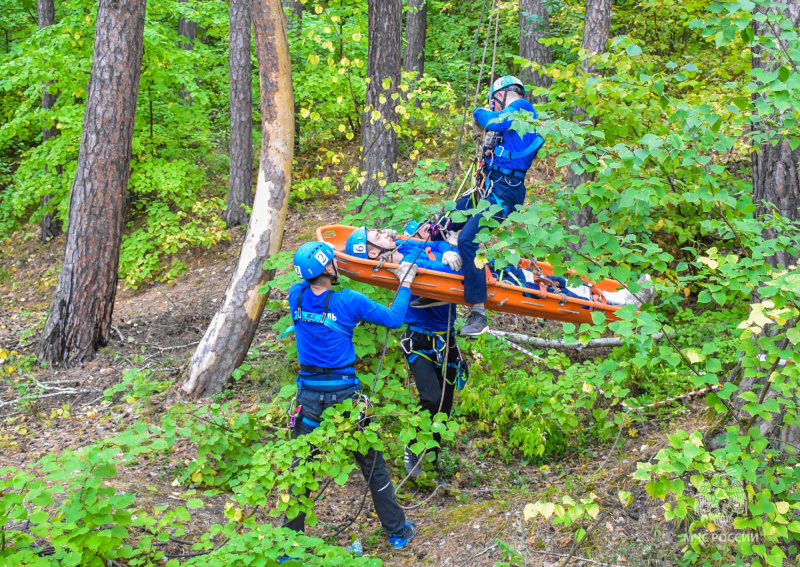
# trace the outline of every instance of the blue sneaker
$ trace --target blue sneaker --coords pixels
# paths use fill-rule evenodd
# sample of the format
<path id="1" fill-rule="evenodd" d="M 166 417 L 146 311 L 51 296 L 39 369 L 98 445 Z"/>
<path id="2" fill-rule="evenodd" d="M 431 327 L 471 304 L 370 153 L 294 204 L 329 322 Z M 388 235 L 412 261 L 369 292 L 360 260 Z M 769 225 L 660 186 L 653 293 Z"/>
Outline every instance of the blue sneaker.
<path id="1" fill-rule="evenodd" d="M 409 520 L 405 524 L 403 532 L 395 534 L 389 534 L 391 548 L 396 549 L 405 547 L 408 543 L 417 533 L 416 527 L 413 521 Z"/>
<path id="2" fill-rule="evenodd" d="M 291 561 L 296 561 L 299 559 L 297 558 L 291 557 L 284 555 L 277 558 L 277 563 L 282 564 Z"/>

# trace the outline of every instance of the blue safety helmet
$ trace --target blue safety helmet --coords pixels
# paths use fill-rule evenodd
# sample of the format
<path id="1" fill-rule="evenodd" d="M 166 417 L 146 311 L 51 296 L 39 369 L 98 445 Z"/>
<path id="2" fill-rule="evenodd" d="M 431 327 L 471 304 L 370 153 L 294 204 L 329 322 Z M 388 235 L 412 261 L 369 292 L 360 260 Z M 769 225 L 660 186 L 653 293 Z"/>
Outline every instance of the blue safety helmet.
<path id="1" fill-rule="evenodd" d="M 294 256 L 294 265 L 295 273 L 300 277 L 307 280 L 312 279 L 322 274 L 327 266 L 334 260 L 334 248 L 330 245 L 324 242 L 318 241 L 311 241 L 302 245 L 297 251 Z"/>
<path id="2" fill-rule="evenodd" d="M 347 240 L 345 250 L 347 254 L 360 258 L 369 259 L 368 253 L 367 228 L 362 226 L 353 231 Z"/>
<path id="3" fill-rule="evenodd" d="M 490 89 L 488 99 L 490 103 L 495 94 L 500 91 L 514 85 L 518 86 L 523 90 L 522 97 L 525 93 L 525 89 L 522 81 L 514 76 L 506 75 L 495 80 Z"/>
<path id="4" fill-rule="evenodd" d="M 404 226 L 403 235 L 410 237 L 414 236 L 418 229 L 420 225 L 420 223 L 416 221 L 412 220 Z"/>

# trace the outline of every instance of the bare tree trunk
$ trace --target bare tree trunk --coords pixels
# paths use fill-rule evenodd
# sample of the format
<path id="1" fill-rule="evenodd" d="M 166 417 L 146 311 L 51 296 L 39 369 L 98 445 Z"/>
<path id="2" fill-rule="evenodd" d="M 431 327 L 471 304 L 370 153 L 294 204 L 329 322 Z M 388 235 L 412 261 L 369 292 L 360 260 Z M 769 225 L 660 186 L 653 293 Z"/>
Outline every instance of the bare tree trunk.
<path id="1" fill-rule="evenodd" d="M 97 349 L 108 342 L 118 278 L 119 255 L 124 223 L 125 198 L 129 177 L 135 114 L 143 52 L 143 36 L 146 0 L 99 0 L 91 76 L 88 91 L 76 176 L 71 190 L 69 224 L 64 262 L 38 350 L 39 360 L 72 364 L 92 359 Z"/>
<path id="2" fill-rule="evenodd" d="M 230 281 L 223 301 L 191 360 L 188 378 L 182 387 L 183 392 L 194 397 L 213 394 L 221 390 L 231 377 L 232 371 L 244 360 L 255 333 L 267 298 L 258 291 L 274 274 L 263 269 L 264 261 L 280 250 L 288 204 L 294 141 L 293 118 L 294 114 L 290 56 L 281 0 L 253 0 L 252 9 L 261 92 L 262 134 L 261 162 L 253 211 L 237 267 Z"/>
<path id="3" fill-rule="evenodd" d="M 550 35 L 549 16 L 545 0 L 520 0 L 520 56 L 543 67 L 552 64 L 553 60 L 550 48 L 539 41 L 544 38 Z M 524 83 L 547 89 L 552 85 L 552 78 L 541 71 L 528 68 L 521 70 L 521 77 Z M 533 103 L 542 104 L 548 101 L 548 96 L 530 96 Z"/>
<path id="4" fill-rule="evenodd" d="M 425 52 L 427 25 L 427 0 L 408 0 L 408 8 L 406 18 L 406 29 L 405 33 L 406 43 L 405 51 L 403 59 L 403 71 L 408 72 L 414 72 L 418 75 L 424 74 Z"/>
<path id="5" fill-rule="evenodd" d="M 287 18 L 287 28 L 289 32 L 295 32 L 299 33 L 302 32 L 302 24 L 303 4 L 301 0 L 282 0 L 282 4 Z"/>
<path id="6" fill-rule="evenodd" d="M 53 214 L 46 211 L 48 203 L 52 200 L 52 196 L 47 195 L 42 198 L 42 205 L 45 209 L 45 213 L 42 219 L 40 241 L 44 244 L 62 232 L 61 223 L 56 220 Z M 38 25 L 40 30 L 55 24 L 55 13 L 54 0 L 38 0 L 37 4 L 38 20 Z M 50 93 L 48 89 L 51 82 L 47 82 L 44 86 L 42 105 L 43 110 L 50 110 L 54 105 L 58 95 L 54 93 Z M 43 128 L 43 141 L 45 142 L 61 133 L 54 125 L 52 128 Z M 62 175 L 62 167 L 60 164 L 56 166 L 56 171 L 58 175 Z M 45 173 L 48 173 L 48 165 L 45 163 Z"/>
<path id="7" fill-rule="evenodd" d="M 230 162 L 229 183 L 224 220 L 229 228 L 247 223 L 249 216 L 245 207 L 252 207 L 252 91 L 251 58 L 251 27 L 250 8 L 251 0 L 230 0 L 229 48 L 230 90 Z"/>
<path id="8" fill-rule="evenodd" d="M 596 72 L 596 65 L 590 63 L 589 58 L 604 53 L 609 38 L 612 9 L 611 0 L 586 0 L 585 22 L 582 47 L 586 52 L 587 59 L 583 61 L 584 73 L 589 74 Z M 593 179 L 593 173 L 586 171 L 577 174 L 571 167 L 567 170 L 566 185 L 575 188 Z M 591 206 L 581 207 L 579 212 L 573 220 L 574 224 L 581 227 L 589 225 L 596 221 Z M 582 107 L 574 107 L 573 112 L 575 122 L 583 122 L 589 118 L 586 109 Z M 574 141 L 571 145 L 571 151 L 579 151 Z"/>
<path id="9" fill-rule="evenodd" d="M 364 179 L 359 191 L 360 195 L 383 197 L 386 184 L 397 181 L 398 139 L 394 127 L 397 121 L 396 102 L 392 95 L 397 92 L 400 76 L 402 25 L 402 0 L 368 0 L 368 82 L 365 101 L 365 113 L 362 122 L 362 153 L 361 168 Z"/>
<path id="10" fill-rule="evenodd" d="M 188 20 L 180 15 L 178 26 L 178 34 L 188 40 L 179 42 L 179 48 L 189 51 L 193 51 L 194 46 L 198 33 L 198 25 L 195 21 Z M 179 93 L 179 97 L 185 100 L 187 106 L 193 106 L 193 101 L 191 92 L 186 89 L 186 85 L 182 83 Z M 181 3 L 186 3 L 190 0 L 177 0 Z M 199 80 L 195 79 L 196 84 L 199 86 Z"/>

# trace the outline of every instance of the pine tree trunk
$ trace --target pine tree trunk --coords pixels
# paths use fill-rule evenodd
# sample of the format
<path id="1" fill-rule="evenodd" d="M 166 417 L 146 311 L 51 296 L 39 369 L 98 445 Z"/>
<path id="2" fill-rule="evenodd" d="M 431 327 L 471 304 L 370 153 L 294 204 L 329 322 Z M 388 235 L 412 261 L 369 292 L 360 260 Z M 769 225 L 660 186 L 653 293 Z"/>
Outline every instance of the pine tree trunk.
<path id="1" fill-rule="evenodd" d="M 38 26 L 40 30 L 55 24 L 55 13 L 54 0 L 38 0 L 37 4 L 38 20 Z M 46 212 L 42 219 L 40 241 L 44 244 L 62 232 L 61 223 L 57 221 L 52 213 Z M 42 110 L 50 110 L 54 105 L 58 95 L 54 93 L 49 92 L 48 88 L 50 83 L 45 83 L 42 104 Z M 43 128 L 43 141 L 46 142 L 61 133 L 54 125 L 52 128 Z M 42 206 L 46 211 L 48 203 L 52 200 L 52 196 L 47 195 L 42 198 Z M 57 174 L 61 176 L 62 168 L 60 164 L 55 166 Z M 48 171 L 49 165 L 45 164 L 45 175 Z"/>
<path id="2" fill-rule="evenodd" d="M 303 0 L 282 0 L 282 5 L 286 16 L 288 35 L 296 36 L 300 36 L 302 32 Z M 299 116 L 296 112 L 295 117 L 295 145 L 296 151 L 299 151 L 300 139 L 300 121 Z M 290 50 L 292 57 L 292 66 L 299 64 L 297 55 Z M 295 101 L 295 109 L 297 106 L 296 99 Z"/>
<path id="3" fill-rule="evenodd" d="M 520 56 L 543 67 L 552 64 L 553 60 L 550 47 L 541 43 L 540 40 L 550 35 L 549 16 L 545 0 L 520 0 Z M 531 84 L 537 87 L 548 89 L 552 84 L 552 78 L 540 70 L 534 70 L 529 67 L 521 70 L 521 78 L 525 84 Z M 530 96 L 533 103 L 542 104 L 548 101 L 548 96 Z"/>
<path id="4" fill-rule="evenodd" d="M 398 138 L 394 127 L 397 121 L 396 102 L 392 96 L 398 89 L 401 68 L 402 0 L 368 0 L 368 81 L 365 100 L 365 113 L 362 122 L 362 153 L 361 168 L 364 179 L 358 194 L 380 198 L 385 195 L 385 185 L 397 181 L 396 165 L 398 154 Z"/>
<path id="5" fill-rule="evenodd" d="M 230 160 L 229 183 L 224 220 L 229 228 L 247 223 L 249 215 L 245 207 L 252 207 L 252 85 L 251 62 L 251 27 L 250 8 L 251 0 L 230 0 L 229 48 L 230 90 Z"/>
<path id="6" fill-rule="evenodd" d="M 287 19 L 287 28 L 289 32 L 293 32 L 302 33 L 302 24 L 303 4 L 301 0 L 283 0 L 282 3 Z"/>
<path id="7" fill-rule="evenodd" d="M 107 345 L 118 279 L 118 266 L 124 219 L 125 200 L 130 171 L 135 112 L 141 71 L 146 0 L 99 0 L 91 76 L 88 91 L 76 174 L 70 197 L 69 224 L 64 262 L 38 351 L 39 360 L 72 364 L 92 359 L 98 348 Z"/>
<path id="8" fill-rule="evenodd" d="M 197 38 L 198 32 L 198 25 L 195 21 L 188 20 L 180 15 L 178 26 L 178 34 L 187 40 L 179 42 L 179 48 L 189 51 L 193 51 L 194 43 Z M 182 83 L 179 93 L 180 98 L 184 99 L 187 106 L 193 106 L 193 101 L 191 92 L 186 89 L 186 85 Z M 181 3 L 186 3 L 190 0 L 177 0 Z M 199 86 L 199 80 L 195 79 L 196 84 Z"/>
<path id="9" fill-rule="evenodd" d="M 233 371 L 244 360 L 255 333 L 267 298 L 258 291 L 274 274 L 263 269 L 264 261 L 280 250 L 288 204 L 294 143 L 293 118 L 294 114 L 290 56 L 281 0 L 253 0 L 251 12 L 255 35 L 261 94 L 262 144 L 258 181 L 253 211 L 236 269 L 230 281 L 223 301 L 190 362 L 188 379 L 182 386 L 182 391 L 194 398 L 219 392 L 229 380 Z"/>
<path id="10" fill-rule="evenodd" d="M 425 53 L 427 26 L 427 0 L 408 0 L 408 8 L 406 16 L 406 29 L 405 33 L 406 43 L 405 51 L 403 59 L 403 71 L 408 72 L 413 72 L 420 76 L 424 73 Z"/>
<path id="11" fill-rule="evenodd" d="M 800 217 L 800 181 L 798 177 L 798 167 L 800 163 L 800 149 L 791 150 L 788 139 L 781 139 L 777 133 L 774 139 L 763 141 L 752 155 L 753 179 L 753 198 L 757 207 L 756 216 L 768 213 L 771 208 L 763 205 L 764 201 L 773 205 L 784 218 L 797 221 Z M 781 412 L 773 412 L 770 420 L 758 418 L 754 423 L 765 437 L 772 438 L 776 449 L 787 449 L 791 452 L 796 452 L 795 447 L 800 447 L 800 429 L 796 424 L 788 423 L 786 405 L 780 404 Z M 750 371 L 740 371 L 739 392 L 755 392 L 760 398 L 770 381 L 769 371 L 765 368 L 758 372 Z M 786 62 L 777 61 L 763 50 L 763 46 L 757 42 L 753 48 L 752 67 L 773 71 Z M 794 29 L 800 25 L 800 0 L 787 0 L 784 15 L 792 20 Z M 796 264 L 797 258 L 780 251 L 766 260 L 774 267 Z M 771 28 L 753 19 L 752 26 L 756 36 L 772 36 Z M 746 421 L 749 417 L 742 409 L 748 402 L 737 396 L 732 402 L 735 408 Z M 767 402 L 779 395 L 771 388 L 762 401 Z M 764 230 L 763 237 L 772 239 L 777 236 L 775 229 Z M 760 293 L 755 289 L 751 301 L 755 303 L 760 302 Z M 764 328 L 763 335 L 775 334 L 776 328 Z M 791 348 L 791 344 L 785 339 L 783 348 Z M 764 13 L 764 7 L 757 7 L 754 11 Z M 779 122 L 782 117 L 775 117 Z M 774 148 L 771 142 L 776 142 Z M 786 330 L 781 326 L 780 331 Z"/>
<path id="12" fill-rule="evenodd" d="M 756 216 L 767 214 L 773 209 L 769 206 L 765 206 L 764 202 L 771 204 L 780 215 L 788 220 L 798 220 L 800 216 L 800 176 L 798 170 L 800 166 L 800 147 L 792 151 L 788 139 L 780 139 L 780 132 L 773 132 L 772 138 L 763 140 L 756 152 L 752 152 L 753 200 L 757 207 Z M 766 54 L 759 43 L 752 48 L 752 67 L 775 71 L 785 62 L 777 61 Z M 785 0 L 786 8 L 784 15 L 792 20 L 797 28 L 800 23 L 800 0 Z M 768 260 L 773 267 L 781 266 L 786 267 L 797 262 L 797 258 L 788 254 L 784 251 L 779 251 Z M 772 35 L 769 27 L 754 20 L 752 26 L 756 36 Z M 775 229 L 764 230 L 763 236 L 769 240 L 778 237 Z M 763 8 L 757 6 L 756 11 L 764 12 Z"/>
<path id="13" fill-rule="evenodd" d="M 612 8 L 611 0 L 587 0 L 582 48 L 587 52 L 587 58 L 583 64 L 584 73 L 589 74 L 596 72 L 596 65 L 590 63 L 588 58 L 605 52 L 607 43 L 609 39 Z M 567 170 L 566 185 L 575 188 L 593 179 L 593 173 L 585 171 L 581 173 L 575 173 L 571 167 Z M 573 223 L 580 227 L 587 226 L 596 221 L 591 206 L 581 207 L 577 215 L 573 218 Z M 574 107 L 573 112 L 575 122 L 583 122 L 589 119 L 586 109 L 582 107 Z M 577 145 L 573 142 L 570 147 L 570 151 L 579 151 Z"/>

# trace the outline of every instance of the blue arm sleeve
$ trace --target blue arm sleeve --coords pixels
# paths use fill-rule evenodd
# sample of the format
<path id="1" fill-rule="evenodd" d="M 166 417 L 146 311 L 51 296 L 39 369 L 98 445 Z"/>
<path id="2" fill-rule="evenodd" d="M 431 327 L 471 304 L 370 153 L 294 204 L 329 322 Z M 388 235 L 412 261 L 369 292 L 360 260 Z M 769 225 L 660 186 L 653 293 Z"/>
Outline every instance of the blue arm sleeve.
<path id="1" fill-rule="evenodd" d="M 404 322 L 406 312 L 410 301 L 411 293 L 409 287 L 401 287 L 390 309 L 389 308 L 369 299 L 361 293 L 353 292 L 351 299 L 358 320 L 364 321 L 394 329 L 401 327 Z"/>
<path id="2" fill-rule="evenodd" d="M 447 265 L 442 262 L 438 261 L 433 261 L 425 257 L 421 257 L 416 261 L 416 265 L 420 268 L 424 268 L 428 270 L 461 275 L 464 273 L 462 271 L 457 272 L 453 270 Z"/>
<path id="3" fill-rule="evenodd" d="M 441 254 L 445 252 L 451 251 L 458 252 L 458 248 L 449 244 L 448 242 L 444 241 L 440 241 L 430 242 L 426 245 L 430 247 L 433 252 Z"/>
<path id="4" fill-rule="evenodd" d="M 473 114 L 476 121 L 485 129 L 491 131 L 502 132 L 507 130 L 511 127 L 513 120 L 505 117 L 513 114 L 515 109 L 510 108 L 499 112 L 494 112 L 481 108 L 476 108 Z M 489 122 L 497 118 L 504 118 L 502 121 L 489 124 Z"/>

